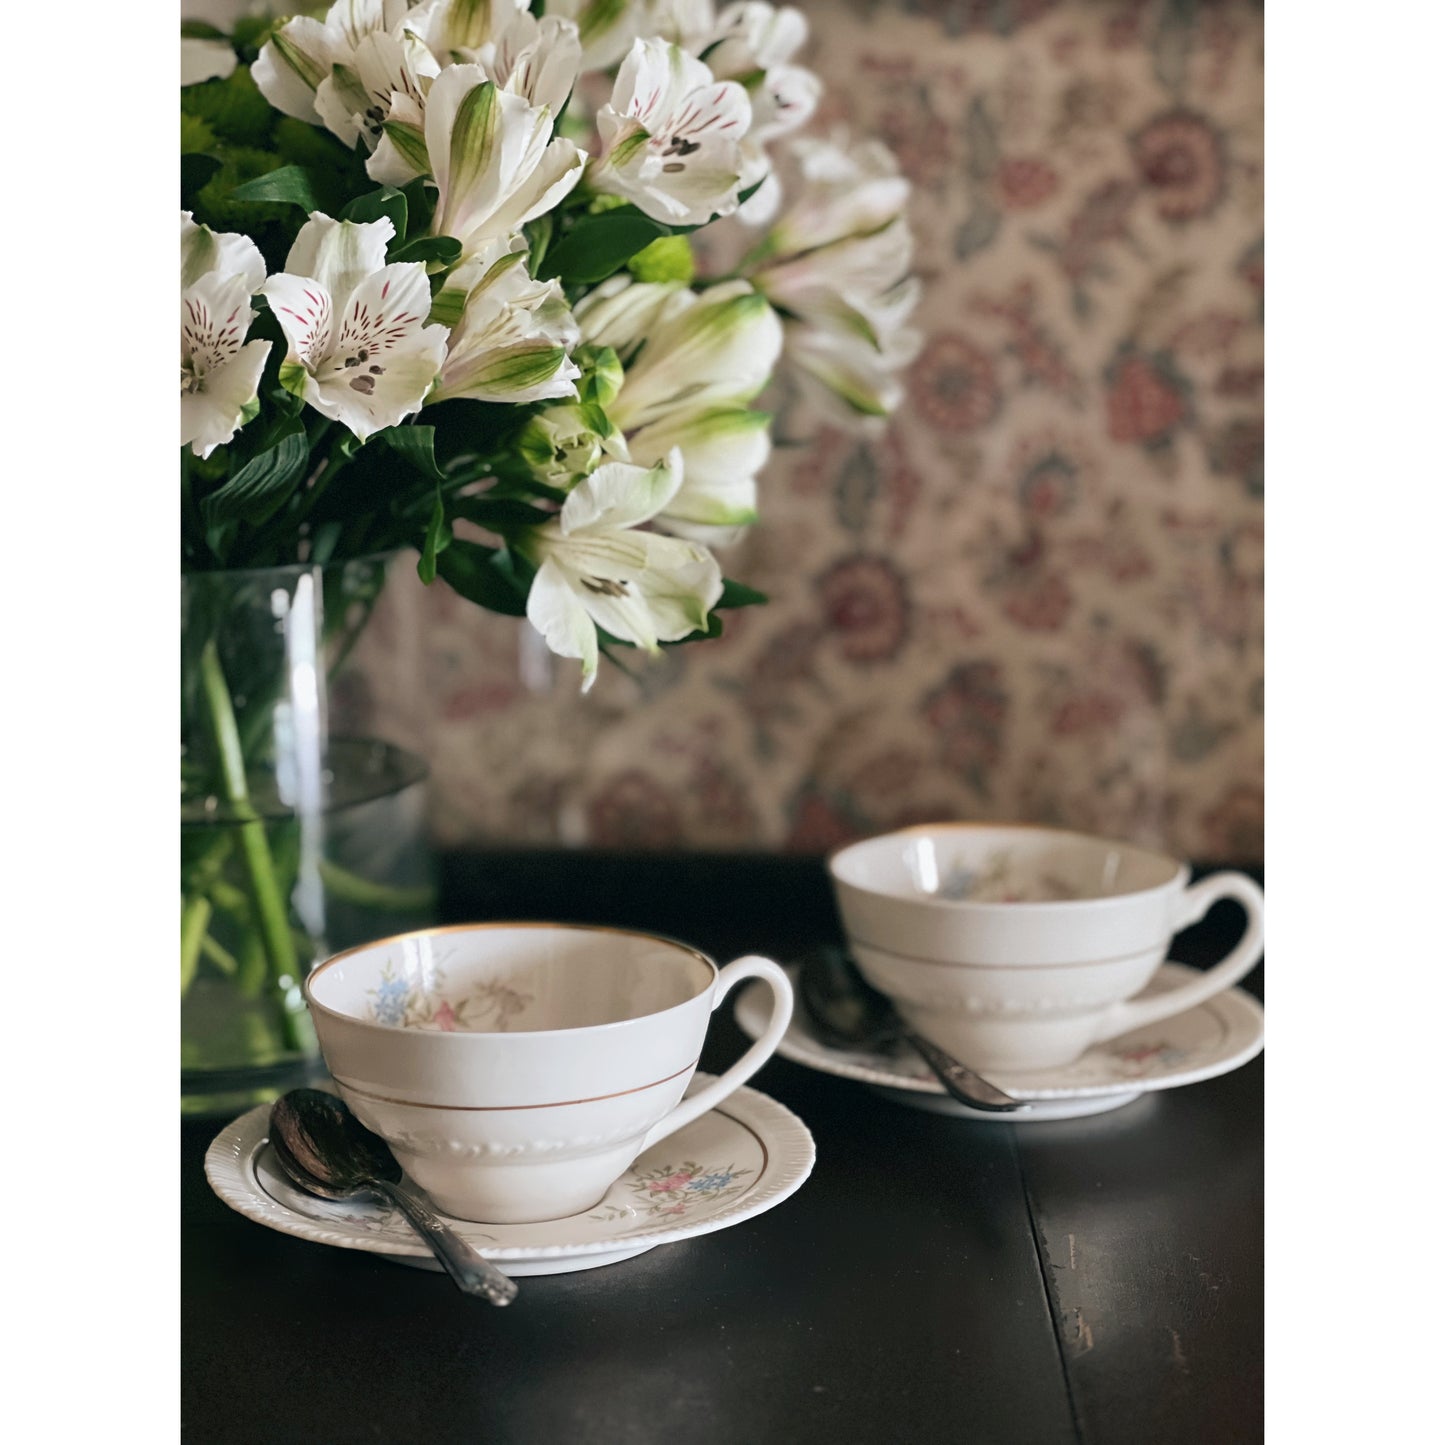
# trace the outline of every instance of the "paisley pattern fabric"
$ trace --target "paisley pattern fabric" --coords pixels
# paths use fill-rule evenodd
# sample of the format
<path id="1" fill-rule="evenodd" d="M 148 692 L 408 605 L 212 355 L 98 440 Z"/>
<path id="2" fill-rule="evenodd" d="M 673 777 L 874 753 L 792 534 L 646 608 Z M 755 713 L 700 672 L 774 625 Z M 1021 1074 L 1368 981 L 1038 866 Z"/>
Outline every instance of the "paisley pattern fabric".
<path id="1" fill-rule="evenodd" d="M 924 347 L 908 375 L 908 399 L 883 434 L 865 439 L 825 422 L 786 384 L 775 389 L 777 451 L 762 481 L 762 523 L 724 558 L 726 571 L 771 594 L 769 607 L 730 614 L 721 640 L 607 668 L 587 700 L 512 620 L 479 615 L 438 588 L 399 585 L 368 641 L 380 678 L 412 636 L 425 637 L 424 686 L 378 688 L 366 708 L 423 729 L 435 776 L 435 824 L 442 841 L 813 850 L 910 821 L 961 818 L 1052 821 L 1215 860 L 1256 861 L 1263 846 L 1263 12 L 1256 3 L 1127 0 L 801 0 L 813 23 L 808 60 L 828 85 L 818 125 L 884 138 L 912 180 Z"/>

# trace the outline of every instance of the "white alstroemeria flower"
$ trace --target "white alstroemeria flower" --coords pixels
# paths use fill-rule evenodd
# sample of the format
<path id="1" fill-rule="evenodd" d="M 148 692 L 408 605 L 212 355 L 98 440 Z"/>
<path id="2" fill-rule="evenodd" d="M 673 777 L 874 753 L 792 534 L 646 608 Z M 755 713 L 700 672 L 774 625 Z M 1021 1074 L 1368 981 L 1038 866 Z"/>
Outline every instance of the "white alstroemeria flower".
<path id="1" fill-rule="evenodd" d="M 287 357 L 280 370 L 281 383 L 327 417 L 345 424 L 361 441 L 419 409 L 446 356 L 447 327 L 425 324 L 432 300 L 424 263 L 385 263 L 385 250 L 395 231 L 389 218 L 366 223 L 342 222 L 314 211 L 299 232 L 287 259 L 285 273 L 273 275 L 262 289 L 288 340 Z"/>
<path id="2" fill-rule="evenodd" d="M 253 240 L 241 233 L 216 233 L 192 220 L 190 212 L 181 212 L 181 446 L 190 445 L 195 455 L 206 457 L 218 446 L 226 443 L 254 412 L 260 377 L 272 343 L 260 340 L 245 342 L 244 337 L 255 315 L 249 298 L 263 286 L 266 266 Z"/>
<path id="3" fill-rule="evenodd" d="M 869 235 L 903 214 L 909 194 L 909 182 L 900 174 L 893 154 L 880 142 L 866 141 L 849 148 L 840 138 L 833 141 L 798 138 L 788 147 L 801 172 L 802 190 L 765 240 L 771 254 L 797 254 L 852 236 Z"/>
<path id="4" fill-rule="evenodd" d="M 383 126 L 400 101 L 414 108 L 422 105 L 427 88 L 441 69 L 426 45 L 413 33 L 400 27 L 395 34 L 377 30 L 365 35 L 356 46 L 348 65 L 336 65 L 317 88 L 313 107 L 327 128 L 350 147 L 360 139 L 374 152 L 384 135 Z"/>
<path id="5" fill-rule="evenodd" d="M 582 691 L 588 691 L 595 679 L 598 662 L 598 626 L 620 640 L 655 653 L 661 642 L 678 640 L 706 626 L 708 615 L 722 594 L 720 566 L 704 546 L 638 529 L 665 508 L 681 483 L 682 459 L 675 453 L 651 470 L 618 462 L 607 462 L 577 485 L 554 520 L 527 533 L 514 544 L 538 568 L 527 599 L 527 617 L 555 654 L 582 661 Z"/>
<path id="6" fill-rule="evenodd" d="M 434 301 L 430 319 L 452 327 L 447 355 L 430 402 L 462 397 L 484 401 L 519 404 L 576 395 L 575 382 L 581 371 L 567 354 L 578 339 L 579 331 L 557 280 L 537 281 L 528 274 L 526 241 L 519 235 L 489 244 L 452 273 Z"/>
<path id="7" fill-rule="evenodd" d="M 404 26 L 423 39 L 441 66 L 457 63 L 473 63 L 480 48 L 494 42 L 514 21 L 519 14 L 528 12 L 529 0 L 424 0 L 414 5 L 403 22 Z"/>
<path id="8" fill-rule="evenodd" d="M 699 224 L 736 210 L 743 167 L 741 143 L 752 124 L 747 92 L 735 82 L 716 80 L 707 65 L 660 39 L 637 41 L 620 68 L 611 101 L 598 112 L 597 126 L 604 150 L 589 166 L 589 180 L 597 190 L 623 196 L 653 219 L 674 224 Z"/>
<path id="9" fill-rule="evenodd" d="M 628 284 L 626 278 L 613 278 L 577 305 L 577 317 L 585 342 L 614 348 L 625 364 L 624 380 L 620 392 L 606 408 L 610 417 L 629 436 L 654 422 L 672 417 L 682 408 L 695 412 L 719 406 L 736 406 L 751 400 L 765 386 L 782 346 L 780 324 L 770 304 L 745 281 L 732 281 L 695 293 L 678 283 Z M 644 293 L 637 304 L 627 306 L 635 290 Z"/>
<path id="10" fill-rule="evenodd" d="M 641 284 L 614 277 L 578 304 L 577 316 L 585 342 L 616 349 L 624 364 L 623 384 L 606 408 L 609 419 L 624 433 L 631 460 L 651 465 L 678 449 L 684 460 L 683 483 L 658 517 L 658 526 L 717 545 L 736 539 L 736 529 L 756 521 L 756 477 L 769 456 L 768 414 L 747 410 L 747 405 L 767 383 L 782 346 L 782 327 L 770 303 L 744 281 L 727 282 L 697 294 L 678 283 Z"/>
<path id="11" fill-rule="evenodd" d="M 582 65 L 582 48 L 575 22 L 563 16 L 548 14 L 540 20 L 522 9 L 498 37 L 478 50 L 475 59 L 491 79 L 504 89 L 523 97 L 535 106 L 545 107 L 554 117 L 560 113 L 573 88 Z"/>
<path id="12" fill-rule="evenodd" d="M 901 326 L 917 301 L 919 283 L 908 275 L 913 253 L 913 237 L 907 222 L 900 217 L 873 234 L 845 238 L 795 257 L 783 258 L 756 270 L 752 283 L 787 315 L 818 324 L 842 327 L 875 342 Z"/>
<path id="13" fill-rule="evenodd" d="M 838 327 L 788 323 L 785 328 L 785 352 L 790 363 L 815 384 L 811 389 L 823 407 L 837 421 L 867 433 L 880 429 L 883 421 L 903 400 L 900 372 L 916 358 L 923 340 L 917 331 L 899 329 L 884 336 L 877 345 L 854 331 Z"/>
<path id="14" fill-rule="evenodd" d="M 325 123 L 316 108 L 317 89 L 332 76 L 335 67 L 352 68 L 356 51 L 365 37 L 375 33 L 393 34 L 408 16 L 408 0 L 336 0 L 322 21 L 303 16 L 291 19 L 266 42 L 251 70 L 258 89 L 275 108 L 288 115 L 318 125 Z"/>
<path id="15" fill-rule="evenodd" d="M 185 88 L 212 78 L 224 79 L 233 73 L 237 64 L 236 54 L 230 43 L 224 40 L 183 37 L 181 39 L 181 87 Z"/>
<path id="16" fill-rule="evenodd" d="M 527 221 L 554 208 L 579 181 L 587 157 L 571 141 L 552 137 L 553 121 L 546 107 L 535 107 L 519 95 L 498 88 L 478 65 L 453 65 L 444 69 L 429 89 L 425 106 L 424 139 L 430 172 L 439 188 L 432 233 L 457 238 L 468 255 L 490 240 L 509 237 Z"/>
<path id="17" fill-rule="evenodd" d="M 454 52 L 462 57 L 446 63 L 477 66 L 485 79 L 556 116 L 567 101 L 577 77 L 581 52 L 574 23 L 551 15 L 539 22 L 525 9 L 504 17 L 506 24 L 499 34 L 471 51 Z M 378 182 L 402 187 L 419 176 L 431 174 L 425 127 L 426 102 L 431 82 L 430 76 L 419 87 L 403 90 L 393 87 L 379 141 L 367 165 L 368 174 Z"/>
<path id="18" fill-rule="evenodd" d="M 751 281 L 785 316 L 785 350 L 789 360 L 823 389 L 825 405 L 835 414 L 866 423 L 889 414 L 902 398 L 900 371 L 916 357 L 922 339 L 905 325 L 918 299 L 919 284 L 908 275 L 912 259 L 912 234 L 902 214 L 909 188 L 887 148 L 872 143 L 850 150 L 831 142 L 794 142 L 805 180 L 803 193 L 765 239 L 762 262 L 751 269 Z"/>
<path id="19" fill-rule="evenodd" d="M 779 8 L 760 0 L 744 0 L 716 11 L 711 0 L 670 0 L 657 15 L 657 32 L 703 60 L 718 80 L 737 80 L 748 92 L 753 120 L 741 148 L 740 193 L 753 192 L 739 205 L 738 218 L 750 225 L 763 225 L 775 215 L 782 192 L 770 166 L 766 145 L 805 124 L 815 112 L 822 91 L 821 81 L 810 71 L 789 62 L 807 39 L 807 22 L 800 11 L 790 6 Z"/>
<path id="20" fill-rule="evenodd" d="M 590 0 L 549 0 L 546 13 L 569 19 L 577 25 L 582 49 L 581 70 L 587 72 L 609 69 L 625 56 L 637 37 L 661 33 L 653 15 L 658 7 L 655 0 Z"/>

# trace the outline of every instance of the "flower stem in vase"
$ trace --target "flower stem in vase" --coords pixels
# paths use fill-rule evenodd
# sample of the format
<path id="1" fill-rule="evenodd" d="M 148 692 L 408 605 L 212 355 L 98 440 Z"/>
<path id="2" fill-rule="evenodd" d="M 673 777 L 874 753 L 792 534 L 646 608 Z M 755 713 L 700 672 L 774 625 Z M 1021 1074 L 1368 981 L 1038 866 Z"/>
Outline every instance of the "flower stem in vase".
<path id="1" fill-rule="evenodd" d="M 218 748 L 225 798 L 241 821 L 238 835 L 253 908 L 270 973 L 279 996 L 282 1029 L 288 1047 L 300 1050 L 308 1045 L 297 1007 L 302 970 L 292 937 L 285 901 L 277 880 L 263 822 L 252 805 L 247 786 L 245 762 L 228 687 L 215 641 L 208 640 L 201 655 L 202 688 Z M 241 967 L 242 985 L 251 982 L 244 963 Z"/>

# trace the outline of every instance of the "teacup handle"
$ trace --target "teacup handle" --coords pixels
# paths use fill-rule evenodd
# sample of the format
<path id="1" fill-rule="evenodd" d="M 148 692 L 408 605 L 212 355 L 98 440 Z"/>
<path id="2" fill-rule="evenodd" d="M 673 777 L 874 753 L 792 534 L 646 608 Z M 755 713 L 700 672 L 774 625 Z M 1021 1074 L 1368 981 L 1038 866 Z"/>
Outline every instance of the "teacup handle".
<path id="1" fill-rule="evenodd" d="M 793 1007 L 793 991 L 787 975 L 775 962 L 760 956 L 746 956 L 722 967 L 715 982 L 712 1006 L 714 1012 L 733 986 L 749 978 L 760 978 L 767 983 L 773 994 L 773 1009 L 767 1028 L 738 1061 L 710 1084 L 681 1102 L 649 1131 L 642 1141 L 641 1152 L 711 1110 L 752 1076 L 775 1051 L 789 1025 Z"/>
<path id="2" fill-rule="evenodd" d="M 1220 899 L 1233 898 L 1246 909 L 1247 921 L 1243 937 L 1224 959 L 1186 984 L 1149 999 L 1123 1001 L 1112 1006 L 1102 1018 L 1092 1040 L 1097 1043 L 1175 1015 L 1193 1007 L 1236 983 L 1256 965 L 1263 953 L 1264 893 L 1250 877 L 1236 871 L 1211 875 L 1188 888 L 1180 897 L 1173 926 L 1176 932 L 1202 918 Z"/>

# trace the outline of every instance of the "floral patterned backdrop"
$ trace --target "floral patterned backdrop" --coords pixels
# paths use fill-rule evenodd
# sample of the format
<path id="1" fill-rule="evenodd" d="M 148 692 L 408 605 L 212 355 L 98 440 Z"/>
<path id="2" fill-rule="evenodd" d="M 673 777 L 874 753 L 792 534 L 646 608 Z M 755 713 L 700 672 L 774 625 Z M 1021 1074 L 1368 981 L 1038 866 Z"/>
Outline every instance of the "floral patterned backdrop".
<path id="1" fill-rule="evenodd" d="M 590 697 L 577 697 L 575 666 L 555 668 L 526 630 L 401 577 L 370 638 L 374 676 L 394 679 L 368 701 L 424 743 L 434 769 L 434 826 L 441 842 L 563 843 L 599 847 L 824 849 L 850 837 L 916 820 L 1012 818 L 1059 822 L 1215 860 L 1255 861 L 1263 846 L 1263 16 L 1259 4 L 1181 0 L 799 0 L 813 24 L 807 61 L 828 85 L 818 128 L 841 124 L 887 141 L 912 181 L 924 345 L 908 376 L 908 399 L 884 433 L 866 440 L 820 422 L 800 396 L 775 397 L 777 448 L 762 485 L 762 521 L 724 561 L 728 572 L 771 594 L 769 606 L 728 615 L 725 637 L 622 672 L 606 667 Z"/>

